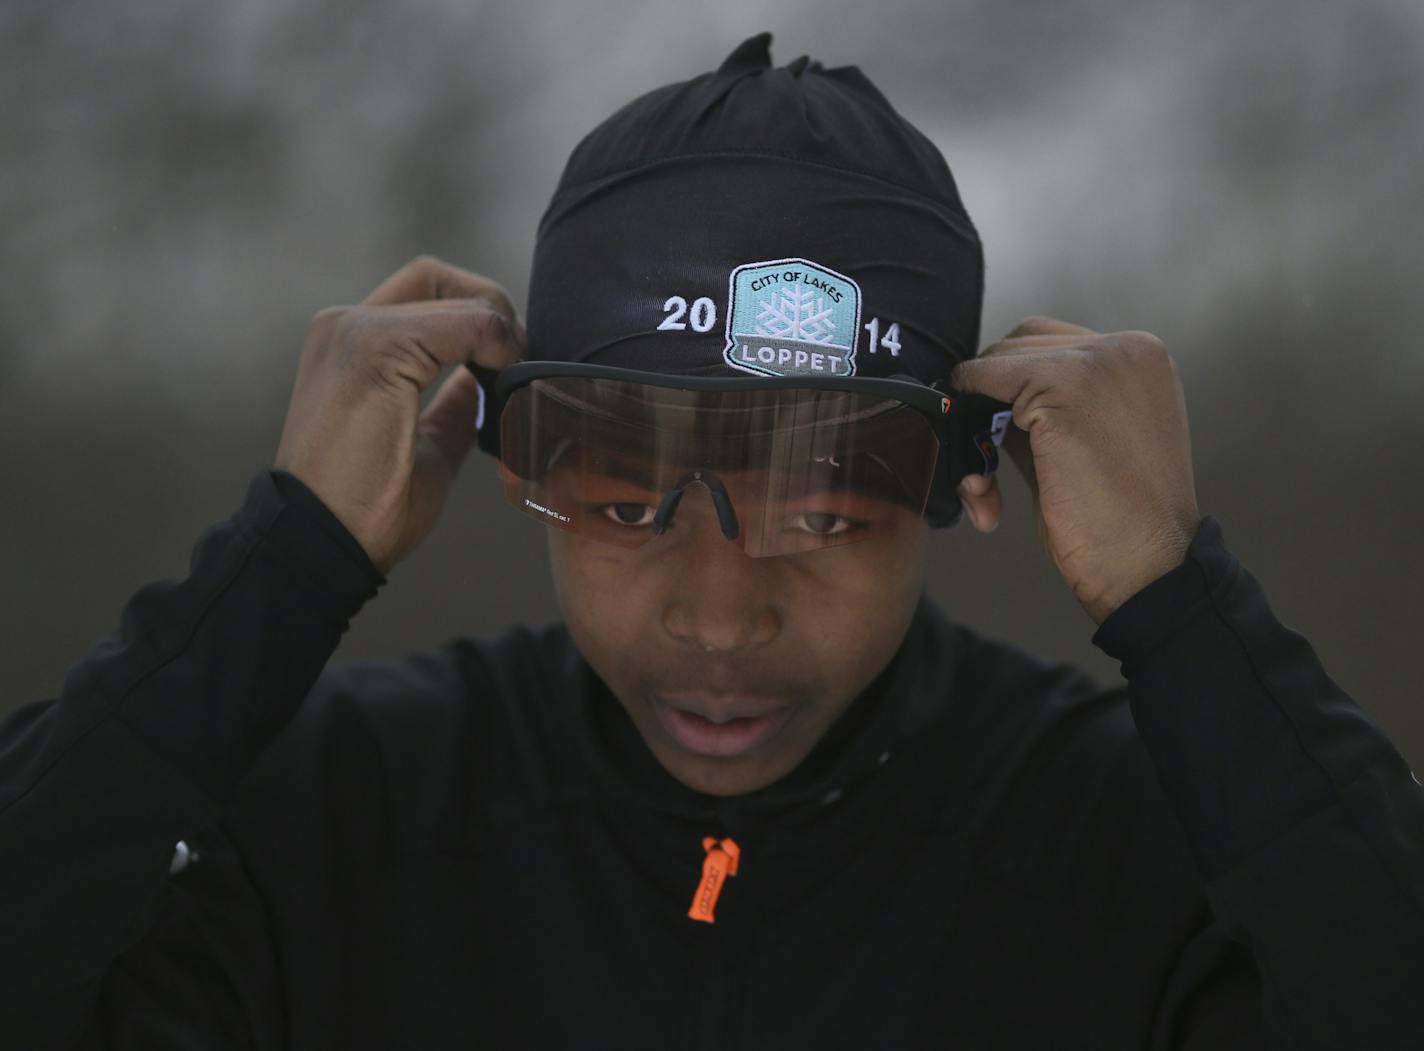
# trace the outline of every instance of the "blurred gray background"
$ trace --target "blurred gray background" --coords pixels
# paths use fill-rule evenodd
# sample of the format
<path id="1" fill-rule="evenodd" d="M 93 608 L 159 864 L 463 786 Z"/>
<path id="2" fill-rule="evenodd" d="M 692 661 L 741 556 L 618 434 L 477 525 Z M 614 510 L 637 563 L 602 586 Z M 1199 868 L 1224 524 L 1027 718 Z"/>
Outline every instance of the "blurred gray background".
<path id="1" fill-rule="evenodd" d="M 1187 391 L 1200 506 L 1221 520 L 1229 546 L 1264 584 L 1280 618 L 1311 640 L 1333 676 L 1374 714 L 1417 769 L 1424 769 L 1424 711 L 1416 673 L 1424 630 L 1424 494 L 1421 490 L 1424 232 L 1424 5 L 1412 0 L 1342 4 L 1271 2 L 1158 6 L 1141 2 L 719 1 L 715 4 L 406 2 L 10 3 L 0 21 L 0 540 L 5 554 L 0 709 L 58 691 L 66 668 L 115 624 L 126 597 L 151 579 L 183 575 L 196 536 L 239 504 L 249 478 L 272 463 L 307 319 L 324 305 L 357 301 L 408 258 L 427 251 L 502 281 L 522 308 L 535 226 L 569 152 L 583 134 L 635 94 L 714 68 L 741 39 L 770 28 L 778 66 L 806 52 L 830 65 L 856 64 L 944 151 L 984 240 L 988 265 L 985 342 L 1036 312 L 1105 330 L 1150 329 L 1174 352 Z M 475 454 L 437 531 L 356 620 L 338 655 L 397 654 L 556 615 L 539 526 L 501 504 L 489 463 Z M 935 538 L 932 592 L 958 620 L 1117 682 L 1118 666 L 1090 645 L 1093 628 L 1039 549 L 1023 482 L 1006 470 L 1006 523 L 988 538 L 961 528 Z"/>

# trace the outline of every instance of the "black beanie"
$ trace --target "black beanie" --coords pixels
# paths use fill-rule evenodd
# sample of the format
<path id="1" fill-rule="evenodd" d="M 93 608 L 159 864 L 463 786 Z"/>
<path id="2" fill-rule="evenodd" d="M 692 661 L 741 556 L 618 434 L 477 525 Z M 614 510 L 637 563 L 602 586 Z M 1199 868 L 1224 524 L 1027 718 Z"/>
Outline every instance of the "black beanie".
<path id="1" fill-rule="evenodd" d="M 580 361 L 685 375 L 813 375 L 908 376 L 944 390 L 954 364 L 976 355 L 985 269 L 981 245 L 944 158 L 932 142 L 897 113 L 875 86 L 854 65 L 827 69 L 804 54 L 782 68 L 771 65 L 771 33 L 763 31 L 736 47 L 716 71 L 651 91 L 622 107 L 578 142 L 538 227 L 526 309 L 530 359 Z"/>
<path id="2" fill-rule="evenodd" d="M 583 362 L 692 376 L 900 376 L 946 390 L 951 369 L 976 351 L 984 291 L 984 253 L 943 156 L 853 65 L 828 69 L 808 56 L 772 68 L 771 33 L 759 33 L 738 45 L 716 71 L 642 95 L 601 123 L 575 147 L 539 226 L 526 310 L 531 359 Z M 950 461 L 943 457 L 925 514 L 932 527 L 953 526 L 963 514 Z"/>

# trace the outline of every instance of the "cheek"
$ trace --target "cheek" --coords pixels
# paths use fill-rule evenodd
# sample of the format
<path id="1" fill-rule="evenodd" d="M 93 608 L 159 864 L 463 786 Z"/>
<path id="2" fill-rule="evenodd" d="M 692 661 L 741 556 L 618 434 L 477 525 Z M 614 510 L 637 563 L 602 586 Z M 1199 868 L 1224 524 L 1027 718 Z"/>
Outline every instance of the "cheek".
<path id="1" fill-rule="evenodd" d="M 923 586 L 928 531 L 917 522 L 918 529 L 898 534 L 892 542 L 865 542 L 779 558 L 775 586 L 767 585 L 783 619 L 779 648 L 793 649 L 825 678 L 851 685 L 879 670 L 903 637 Z M 662 636 L 662 607 L 671 586 L 666 570 L 632 556 L 630 551 L 591 542 L 577 535 L 550 529 L 548 545 L 551 573 L 560 610 L 576 645 L 604 679 L 616 688 L 641 679 L 640 668 L 668 648 Z"/>
<path id="2" fill-rule="evenodd" d="M 912 617 L 924 585 L 928 543 L 927 526 L 901 534 L 894 544 L 853 544 L 816 553 L 806 564 L 814 567 L 814 582 L 808 582 L 810 619 L 818 625 L 819 647 L 830 663 L 839 664 L 845 674 L 854 678 L 878 671 L 897 648 Z"/>
<path id="3" fill-rule="evenodd" d="M 620 661 L 635 651 L 635 643 L 647 631 L 646 589 L 634 587 L 625 550 L 591 543 L 577 536 L 550 529 L 548 548 L 551 575 L 559 608 L 575 644 L 603 678 L 611 683 L 621 678 Z"/>
<path id="4" fill-rule="evenodd" d="M 597 559 L 588 557 L 585 544 L 581 544 L 577 537 L 549 528 L 549 555 L 551 574 L 558 603 L 566 621 L 579 624 L 598 620 L 597 602 L 600 595 L 605 593 L 607 583 L 612 572 Z"/>

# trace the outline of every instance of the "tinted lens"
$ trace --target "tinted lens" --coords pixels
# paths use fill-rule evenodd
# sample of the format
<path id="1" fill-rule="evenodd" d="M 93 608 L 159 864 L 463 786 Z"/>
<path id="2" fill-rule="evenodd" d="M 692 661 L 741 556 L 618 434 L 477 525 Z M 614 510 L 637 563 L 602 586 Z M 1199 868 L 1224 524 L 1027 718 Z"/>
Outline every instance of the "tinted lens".
<path id="1" fill-rule="evenodd" d="M 933 477 L 939 440 L 922 412 L 900 401 L 851 390 L 766 389 L 749 384 L 746 391 L 689 391 L 601 378 L 559 377 L 536 380 L 512 393 L 501 417 L 501 455 L 506 497 L 516 507 L 553 526 L 624 547 L 638 547 L 659 537 L 704 527 L 721 540 L 733 519 L 736 539 L 752 557 L 803 551 L 866 539 L 904 528 L 922 514 Z M 657 511 L 677 492 L 666 530 L 658 532 Z"/>

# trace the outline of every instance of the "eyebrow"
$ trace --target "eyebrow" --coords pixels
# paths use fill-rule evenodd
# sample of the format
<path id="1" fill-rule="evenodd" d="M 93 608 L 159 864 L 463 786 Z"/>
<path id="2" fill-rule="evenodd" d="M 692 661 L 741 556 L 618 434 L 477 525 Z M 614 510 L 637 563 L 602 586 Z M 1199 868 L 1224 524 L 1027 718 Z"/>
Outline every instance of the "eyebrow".
<path id="1" fill-rule="evenodd" d="M 615 458 L 606 460 L 601 472 L 617 479 L 630 482 L 652 491 L 658 491 L 660 487 L 656 483 L 652 471 L 645 465 L 630 462 Z"/>
<path id="2" fill-rule="evenodd" d="M 659 483 L 655 470 L 647 461 L 608 451 L 578 447 L 569 460 L 569 466 L 576 470 L 590 470 L 587 462 L 592 455 L 597 457 L 596 473 L 630 483 L 653 493 L 663 493 L 675 487 L 677 479 L 665 472 L 663 483 Z M 813 470 L 801 475 L 794 498 L 808 497 L 823 493 L 849 492 L 882 497 L 886 495 L 882 488 L 898 481 L 884 464 L 876 464 L 886 476 L 876 472 L 868 476 L 860 473 L 850 477 L 838 471 L 825 473 Z M 721 472 L 713 468 L 714 473 L 736 475 L 742 471 Z"/>
<path id="3" fill-rule="evenodd" d="M 645 461 L 641 461 L 600 450 L 589 450 L 580 446 L 570 458 L 574 469 L 588 471 L 629 482 L 652 491 L 658 491 L 654 473 Z M 597 468 L 591 468 L 588 464 L 591 452 L 598 455 Z"/>

